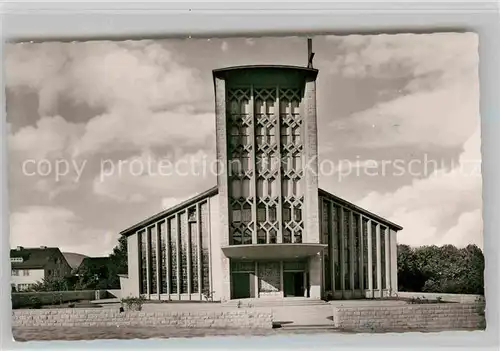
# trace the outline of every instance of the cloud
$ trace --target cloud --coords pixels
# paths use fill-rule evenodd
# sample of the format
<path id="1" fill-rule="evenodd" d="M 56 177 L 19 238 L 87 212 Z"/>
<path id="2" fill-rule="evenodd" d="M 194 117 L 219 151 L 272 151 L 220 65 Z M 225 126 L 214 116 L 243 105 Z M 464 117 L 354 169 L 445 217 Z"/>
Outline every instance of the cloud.
<path id="1" fill-rule="evenodd" d="M 337 120 L 331 123 L 332 127 L 346 135 L 351 135 L 345 141 L 364 148 L 387 147 L 394 147 L 405 145 L 420 147 L 431 145 L 443 147 L 460 147 L 467 138 L 479 120 L 478 37 L 473 33 L 438 33 L 430 35 L 405 34 L 365 36 L 353 35 L 343 37 L 335 36 L 328 37 L 339 53 L 330 67 L 331 72 L 353 78 L 406 79 L 407 84 L 394 99 L 379 103 L 365 110 Z"/>
<path id="2" fill-rule="evenodd" d="M 200 150 L 194 153 L 172 153 L 159 157 L 149 152 L 145 152 L 141 155 L 107 165 L 103 173 L 95 178 L 93 184 L 94 192 L 100 196 L 121 202 L 132 202 L 143 201 L 157 196 L 178 199 L 186 198 L 194 189 L 206 190 L 216 182 L 215 164 L 215 154 Z"/>
<path id="3" fill-rule="evenodd" d="M 119 109 L 106 114 L 95 117 L 86 124 L 84 134 L 75 146 L 75 155 L 84 155 L 100 153 L 104 154 L 119 151 L 141 151 L 156 147 L 171 145 L 181 146 L 198 146 L 204 144 L 208 138 L 214 134 L 215 128 L 215 118 L 213 113 L 198 113 L 187 110 L 180 110 L 164 111 L 155 113 L 145 110 L 129 110 Z"/>
<path id="4" fill-rule="evenodd" d="M 430 177 L 423 179 L 415 179 L 410 185 L 406 185 L 393 192 L 383 194 L 376 192 L 372 192 L 359 202 L 359 205 L 377 213 L 396 222 L 404 227 L 403 231 L 398 235 L 398 242 L 416 246 L 440 243 L 445 244 L 465 245 L 473 242 L 482 248 L 482 220 L 480 215 L 482 206 L 482 184 L 480 170 L 480 134 L 478 129 L 465 143 L 457 165 L 448 171 L 435 171 Z"/>
<path id="5" fill-rule="evenodd" d="M 194 69 L 184 66 L 174 54 L 159 43 L 149 41 L 135 44 L 128 42 L 124 44 L 106 41 L 74 43 L 8 44 L 6 50 L 6 86 L 12 89 L 27 87 L 37 90 L 39 97 L 40 115 L 50 114 L 56 103 L 59 95 L 65 95 L 76 102 L 85 103 L 93 107 L 103 107 L 107 109 L 118 106 L 157 110 L 195 102 L 204 93 L 198 72 Z"/>
<path id="6" fill-rule="evenodd" d="M 97 256 L 109 254 L 118 239 L 117 234 L 113 233 L 109 231 L 85 227 L 81 219 L 71 211 L 67 209 L 59 207 L 29 206 L 11 214 L 10 219 L 10 241 L 11 247 L 21 246 L 28 247 L 36 247 L 41 246 L 58 247 L 63 251 L 76 252 L 84 254 Z"/>
<path id="7" fill-rule="evenodd" d="M 27 126 L 19 130 L 14 134 L 10 134 L 8 140 L 9 152 L 20 153 L 25 157 L 38 160 L 46 158 L 59 158 L 64 156 L 67 152 L 71 153 L 72 149 L 84 133 L 84 125 L 72 123 L 67 121 L 61 116 L 55 116 L 51 117 L 43 117 L 37 121 L 35 126 Z"/>
<path id="8" fill-rule="evenodd" d="M 437 90 L 417 92 L 403 96 L 387 102 L 382 102 L 367 110 L 353 114 L 345 119 L 332 122 L 331 126 L 345 134 L 355 133 L 356 138 L 350 138 L 347 142 L 355 143 L 367 148 L 394 147 L 405 145 L 411 145 L 422 148 L 431 145 L 443 147 L 459 147 L 467 138 L 479 120 L 479 88 L 477 82 L 470 82 L 470 86 L 460 85 L 454 85 Z"/>
<path id="9" fill-rule="evenodd" d="M 339 53 L 330 68 L 332 72 L 352 77 L 359 77 L 394 78 L 398 72 L 401 76 L 406 75 L 412 78 L 411 86 L 415 88 L 421 88 L 432 82 L 428 87 L 432 89 L 436 83 L 449 83 L 456 80 L 460 80 L 465 76 L 477 76 L 478 54 L 478 36 L 474 33 L 436 33 L 434 34 L 359 35 L 339 36 L 331 36 L 327 37 L 335 46 Z"/>
<path id="10" fill-rule="evenodd" d="M 185 201 L 186 201 L 199 194 L 198 192 L 190 194 L 190 195 L 178 198 L 166 197 L 162 199 L 162 208 L 164 209 L 168 209 L 173 207 Z"/>

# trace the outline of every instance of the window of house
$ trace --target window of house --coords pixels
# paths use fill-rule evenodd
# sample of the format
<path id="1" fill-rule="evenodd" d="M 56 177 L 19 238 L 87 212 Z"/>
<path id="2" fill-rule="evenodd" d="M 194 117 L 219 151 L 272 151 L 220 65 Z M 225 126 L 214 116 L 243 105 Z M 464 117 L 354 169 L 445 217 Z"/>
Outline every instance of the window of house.
<path id="1" fill-rule="evenodd" d="M 30 271 L 28 270 L 23 270 L 23 276 L 29 276 L 30 275 Z"/>
<path id="2" fill-rule="evenodd" d="M 19 270 L 12 269 L 14 270 L 11 271 L 11 275 L 14 276 L 19 276 Z"/>

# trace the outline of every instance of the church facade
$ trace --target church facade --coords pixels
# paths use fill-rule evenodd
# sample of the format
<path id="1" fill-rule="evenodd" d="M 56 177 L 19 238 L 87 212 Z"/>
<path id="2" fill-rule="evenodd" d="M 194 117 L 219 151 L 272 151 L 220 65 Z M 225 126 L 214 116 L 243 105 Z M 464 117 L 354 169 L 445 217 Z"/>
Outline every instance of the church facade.
<path id="1" fill-rule="evenodd" d="M 318 152 L 316 102 L 316 79 L 319 71 L 310 67 L 276 66 L 226 67 L 213 71 L 215 94 L 217 171 L 217 186 L 182 203 L 144 220 L 121 232 L 128 239 L 128 275 L 121 277 L 122 296 L 143 296 L 149 299 L 174 300 L 193 300 L 208 299 L 218 301 L 247 298 L 275 298 L 294 297 L 344 299 L 391 296 L 397 291 L 397 232 L 401 230 L 400 226 L 318 188 Z"/>

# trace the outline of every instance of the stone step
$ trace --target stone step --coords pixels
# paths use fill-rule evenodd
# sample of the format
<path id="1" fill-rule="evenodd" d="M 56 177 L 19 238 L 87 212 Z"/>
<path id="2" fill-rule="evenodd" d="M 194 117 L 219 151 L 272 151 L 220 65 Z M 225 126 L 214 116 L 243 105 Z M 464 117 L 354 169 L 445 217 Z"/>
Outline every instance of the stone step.
<path id="1" fill-rule="evenodd" d="M 262 307 L 285 306 L 309 306 L 324 305 L 328 305 L 328 303 L 322 300 L 314 299 L 286 299 L 251 299 L 231 300 L 222 304 L 228 306 L 235 306 L 248 307 L 249 305 L 253 307 Z"/>

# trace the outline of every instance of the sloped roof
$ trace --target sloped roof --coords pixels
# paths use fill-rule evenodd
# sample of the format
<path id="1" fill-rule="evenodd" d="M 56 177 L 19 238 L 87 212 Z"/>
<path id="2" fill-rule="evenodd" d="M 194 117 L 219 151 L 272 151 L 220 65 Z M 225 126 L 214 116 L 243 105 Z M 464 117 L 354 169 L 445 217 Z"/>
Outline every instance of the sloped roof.
<path id="1" fill-rule="evenodd" d="M 80 269 L 84 267 L 99 267 L 106 266 L 110 262 L 110 258 L 108 257 L 85 257 L 82 261 L 78 269 Z"/>
<path id="2" fill-rule="evenodd" d="M 12 269 L 44 269 L 45 267 L 53 257 L 60 255 L 64 258 L 59 248 L 51 247 L 25 248 L 24 247 L 19 249 L 10 249 L 10 258 L 20 257 L 24 258 L 22 262 L 11 262 Z"/>
<path id="3" fill-rule="evenodd" d="M 83 260 L 83 259 L 87 257 L 87 256 L 82 254 L 69 252 L 64 252 L 62 253 L 69 265 L 70 265 L 71 269 L 75 269 L 79 267 Z"/>
<path id="4" fill-rule="evenodd" d="M 120 235 L 131 235 L 137 230 L 154 223 L 171 215 L 193 204 L 218 193 L 218 187 L 216 186 L 206 191 L 195 196 L 168 209 L 162 211 L 120 232 Z M 403 229 L 401 226 L 365 209 L 361 208 L 354 204 L 322 189 L 318 189 L 318 196 L 323 196 L 329 198 L 347 208 L 349 208 L 362 214 L 369 218 L 373 219 L 388 226 L 389 227 L 398 231 Z"/>

